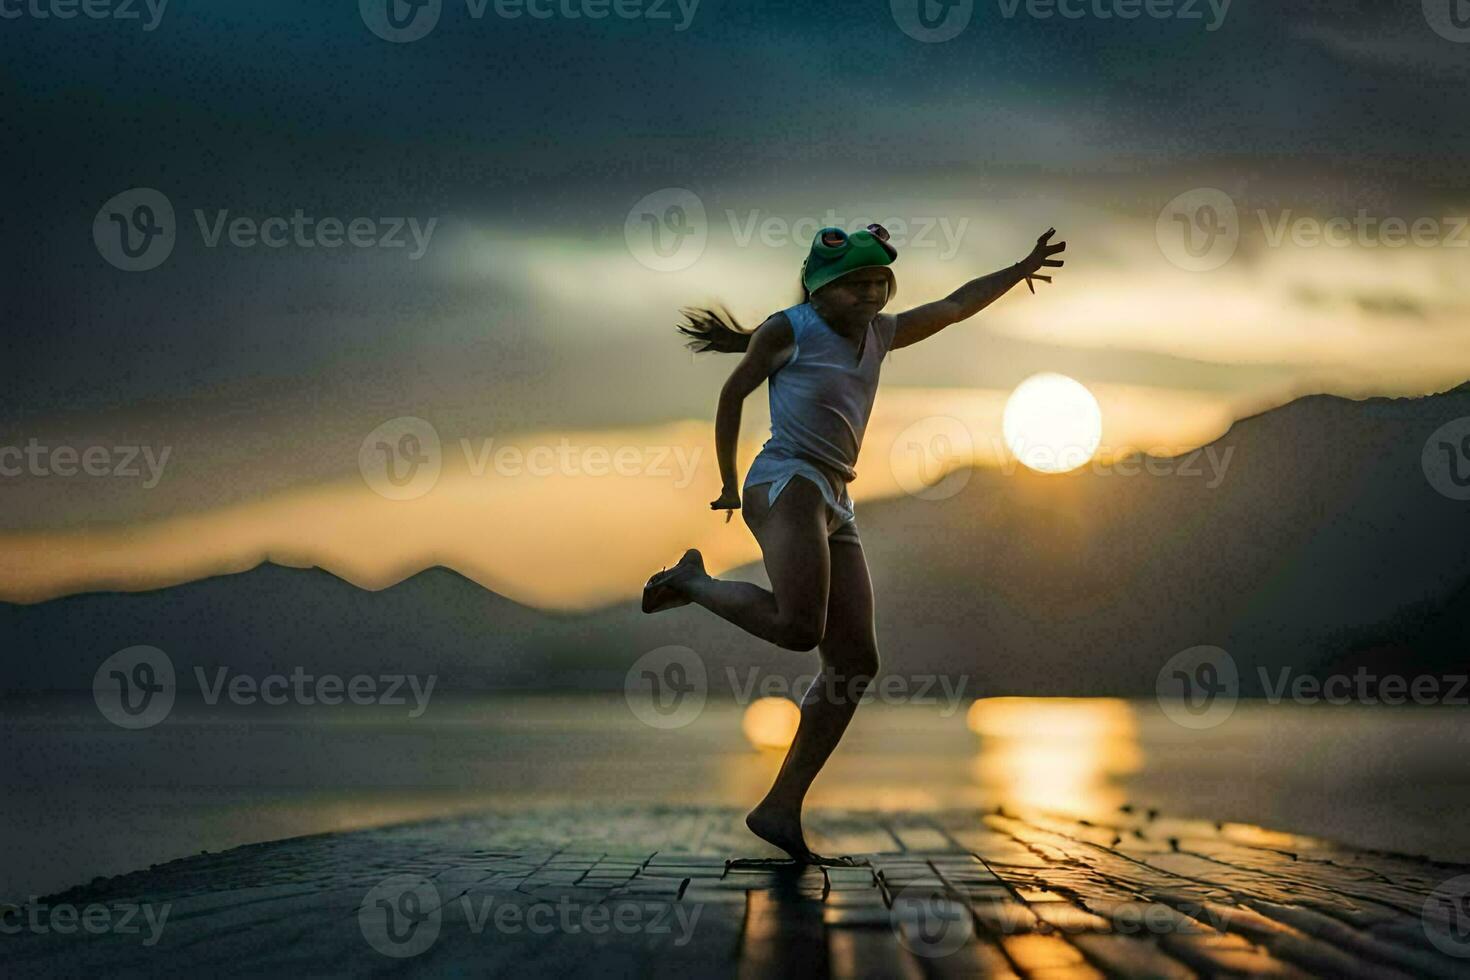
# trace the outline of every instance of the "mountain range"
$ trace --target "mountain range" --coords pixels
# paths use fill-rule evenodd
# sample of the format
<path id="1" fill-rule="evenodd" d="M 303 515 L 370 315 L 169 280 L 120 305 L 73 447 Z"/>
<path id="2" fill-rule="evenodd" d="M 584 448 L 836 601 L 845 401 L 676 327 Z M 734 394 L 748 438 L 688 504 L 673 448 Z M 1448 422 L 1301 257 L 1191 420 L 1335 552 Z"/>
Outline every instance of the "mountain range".
<path id="1" fill-rule="evenodd" d="M 1113 467 L 1089 466 L 1061 475 L 978 467 L 954 472 L 930 494 L 870 502 L 860 507 L 859 522 L 877 595 L 878 631 L 886 672 L 963 677 L 966 695 L 1152 695 L 1159 670 L 1174 653 L 1198 645 L 1222 646 L 1237 661 L 1245 696 L 1264 694 L 1261 677 L 1284 667 L 1318 674 L 1368 665 L 1397 673 L 1466 671 L 1470 601 L 1470 502 L 1437 491 L 1423 464 L 1426 441 L 1443 424 L 1470 416 L 1470 382 L 1452 390 L 1419 398 L 1348 399 L 1316 394 L 1243 419 L 1193 457 L 1132 457 Z M 550 613 L 520 605 L 444 568 L 429 568 L 385 590 L 366 592 L 319 569 L 264 566 L 146 593 L 90 593 L 29 605 L 0 604 L 0 640 L 8 653 L 3 688 L 10 693 L 90 689 L 97 666 L 117 649 L 146 643 L 169 653 L 184 688 L 193 687 L 193 667 L 254 673 L 437 673 L 439 692 L 621 687 L 628 667 L 642 654 L 667 644 L 691 647 L 704 658 L 715 690 L 750 670 L 809 673 L 816 655 L 778 651 L 693 606 L 645 617 L 632 601 L 581 614 Z M 763 570 L 752 565 L 736 576 L 764 583 Z"/>

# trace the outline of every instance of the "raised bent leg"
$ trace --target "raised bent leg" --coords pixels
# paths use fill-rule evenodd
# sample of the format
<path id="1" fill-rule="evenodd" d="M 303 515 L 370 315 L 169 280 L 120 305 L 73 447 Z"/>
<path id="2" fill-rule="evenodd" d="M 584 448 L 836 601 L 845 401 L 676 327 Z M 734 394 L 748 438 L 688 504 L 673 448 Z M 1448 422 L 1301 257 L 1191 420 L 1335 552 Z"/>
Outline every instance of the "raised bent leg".
<path id="1" fill-rule="evenodd" d="M 819 489 L 807 479 L 792 479 L 772 506 L 767 503 L 765 485 L 753 488 L 741 511 L 762 548 L 764 563 L 773 588 L 769 591 L 751 583 L 719 580 L 704 574 L 702 564 L 673 584 L 692 601 L 759 638 L 790 650 L 805 651 L 817 646 L 823 636 L 828 602 L 829 558 L 826 505 Z"/>
<path id="2" fill-rule="evenodd" d="M 879 664 L 875 628 L 873 591 L 861 543 L 836 539 L 830 543 L 830 591 L 825 634 L 819 645 L 823 668 L 802 700 L 800 726 L 775 782 L 761 804 L 747 818 L 747 825 L 757 834 L 800 859 L 813 859 L 801 829 L 800 812 L 811 784 L 839 742 Z"/>

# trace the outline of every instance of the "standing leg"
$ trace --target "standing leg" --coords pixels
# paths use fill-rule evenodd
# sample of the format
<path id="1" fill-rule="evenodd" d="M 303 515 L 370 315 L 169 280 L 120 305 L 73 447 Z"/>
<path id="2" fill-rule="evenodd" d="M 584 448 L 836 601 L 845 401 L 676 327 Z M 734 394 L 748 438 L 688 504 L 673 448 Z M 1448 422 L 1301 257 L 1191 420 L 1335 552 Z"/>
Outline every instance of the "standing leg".
<path id="1" fill-rule="evenodd" d="M 751 831 L 801 860 L 813 859 L 802 832 L 800 814 L 807 791 L 840 740 L 879 664 L 875 630 L 873 592 L 862 545 L 855 540 L 839 538 L 830 542 L 831 572 L 825 635 L 819 645 L 823 668 L 803 698 L 799 728 L 775 782 L 763 801 L 746 818 Z"/>

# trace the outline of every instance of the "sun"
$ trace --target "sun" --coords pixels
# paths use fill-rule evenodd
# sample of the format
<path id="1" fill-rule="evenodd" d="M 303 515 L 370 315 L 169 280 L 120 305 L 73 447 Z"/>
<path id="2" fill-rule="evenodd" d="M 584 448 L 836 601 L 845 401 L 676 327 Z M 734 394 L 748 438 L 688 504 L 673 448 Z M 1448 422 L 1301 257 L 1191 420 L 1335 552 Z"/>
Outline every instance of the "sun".
<path id="1" fill-rule="evenodd" d="M 1007 447 L 1024 465 L 1039 472 L 1060 473 L 1078 468 L 1091 460 L 1101 441 L 1102 421 L 1099 404 L 1091 392 L 1078 381 L 1058 373 L 1040 373 L 1023 380 L 1009 396 L 1003 414 L 1003 435 Z"/>

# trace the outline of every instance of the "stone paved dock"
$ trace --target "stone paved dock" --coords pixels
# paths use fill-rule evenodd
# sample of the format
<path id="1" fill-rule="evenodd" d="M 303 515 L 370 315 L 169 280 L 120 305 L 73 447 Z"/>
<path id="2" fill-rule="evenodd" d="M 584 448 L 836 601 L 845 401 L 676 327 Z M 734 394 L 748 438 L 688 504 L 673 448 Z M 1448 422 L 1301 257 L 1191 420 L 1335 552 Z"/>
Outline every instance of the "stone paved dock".
<path id="1" fill-rule="evenodd" d="M 1470 977 L 1470 906 L 1464 898 L 1470 867 L 1359 849 L 1245 825 L 1188 821 L 1127 809 L 1089 820 L 1003 810 L 925 814 L 818 811 L 809 818 L 813 843 L 824 853 L 851 855 L 857 867 L 803 868 L 751 859 L 761 852 L 733 809 L 589 807 L 500 813 L 247 846 L 106 879 L 5 912 L 4 972 L 7 976 L 481 974 L 584 976 L 1178 977 L 1205 976 Z"/>

